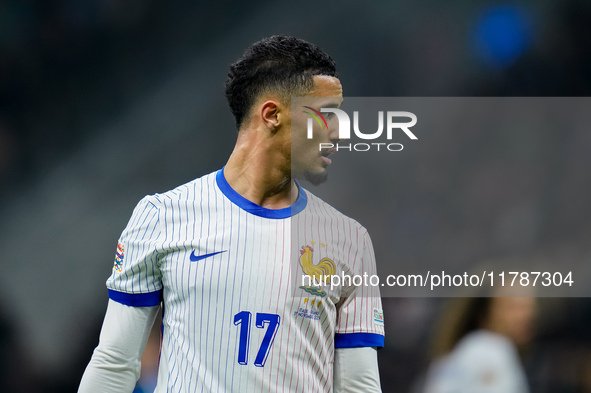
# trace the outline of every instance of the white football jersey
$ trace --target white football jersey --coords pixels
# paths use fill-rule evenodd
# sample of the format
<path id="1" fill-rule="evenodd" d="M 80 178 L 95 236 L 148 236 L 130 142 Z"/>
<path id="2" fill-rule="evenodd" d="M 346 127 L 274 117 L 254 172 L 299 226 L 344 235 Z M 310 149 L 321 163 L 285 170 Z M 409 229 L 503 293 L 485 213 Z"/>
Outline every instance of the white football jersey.
<path id="1" fill-rule="evenodd" d="M 113 273 L 107 282 L 110 299 L 131 306 L 144 307 L 164 304 L 163 332 L 157 392 L 332 392 L 334 347 L 383 347 L 384 329 L 379 288 L 352 284 L 331 288 L 330 284 L 314 285 L 300 281 L 303 275 L 377 274 L 372 244 L 365 228 L 300 187 L 298 200 L 290 208 L 270 210 L 248 201 L 231 188 L 224 178 L 223 169 L 164 193 L 146 197 L 139 203 L 119 240 Z"/>

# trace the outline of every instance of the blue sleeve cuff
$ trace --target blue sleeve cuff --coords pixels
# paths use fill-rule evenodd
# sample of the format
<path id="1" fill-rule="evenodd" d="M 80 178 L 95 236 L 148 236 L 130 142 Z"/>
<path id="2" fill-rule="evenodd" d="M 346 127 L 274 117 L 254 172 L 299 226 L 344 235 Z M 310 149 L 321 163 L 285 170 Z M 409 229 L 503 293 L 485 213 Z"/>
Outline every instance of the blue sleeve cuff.
<path id="1" fill-rule="evenodd" d="M 384 348 L 384 336 L 380 334 L 370 333 L 354 333 L 340 334 L 336 333 L 335 336 L 335 348 L 343 348 L 366 347 L 375 347 Z"/>
<path id="2" fill-rule="evenodd" d="M 133 294 L 115 291 L 110 289 L 108 291 L 110 299 L 122 304 L 134 307 L 150 307 L 159 305 L 161 301 L 162 294 L 162 290 L 157 291 L 153 292 Z"/>

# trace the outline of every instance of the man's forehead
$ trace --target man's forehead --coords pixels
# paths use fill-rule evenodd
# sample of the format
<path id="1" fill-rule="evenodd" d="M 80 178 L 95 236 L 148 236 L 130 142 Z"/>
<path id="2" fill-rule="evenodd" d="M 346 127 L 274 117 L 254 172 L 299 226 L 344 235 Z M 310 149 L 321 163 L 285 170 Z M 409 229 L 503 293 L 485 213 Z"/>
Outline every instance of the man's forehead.
<path id="1" fill-rule="evenodd" d="M 342 87 L 339 79 L 335 77 L 331 76 L 323 75 L 317 75 L 313 77 L 314 82 L 314 86 L 308 95 L 311 96 L 322 96 L 329 97 L 338 96 L 342 96 Z"/>
<path id="2" fill-rule="evenodd" d="M 342 86 L 339 79 L 332 76 L 318 75 L 314 77 L 314 88 L 305 96 L 310 97 L 317 97 L 321 102 L 327 106 L 339 106 L 342 101 Z"/>

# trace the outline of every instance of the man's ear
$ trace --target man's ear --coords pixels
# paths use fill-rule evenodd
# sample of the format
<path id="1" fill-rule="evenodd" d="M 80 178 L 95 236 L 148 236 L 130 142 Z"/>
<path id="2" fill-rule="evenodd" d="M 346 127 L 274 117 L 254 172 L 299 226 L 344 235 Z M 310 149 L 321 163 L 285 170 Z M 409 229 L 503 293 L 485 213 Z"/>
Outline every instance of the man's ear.
<path id="1" fill-rule="evenodd" d="M 267 128 L 274 132 L 280 125 L 282 116 L 281 117 L 281 113 L 284 107 L 276 100 L 267 100 L 261 105 L 260 110 L 261 119 Z"/>

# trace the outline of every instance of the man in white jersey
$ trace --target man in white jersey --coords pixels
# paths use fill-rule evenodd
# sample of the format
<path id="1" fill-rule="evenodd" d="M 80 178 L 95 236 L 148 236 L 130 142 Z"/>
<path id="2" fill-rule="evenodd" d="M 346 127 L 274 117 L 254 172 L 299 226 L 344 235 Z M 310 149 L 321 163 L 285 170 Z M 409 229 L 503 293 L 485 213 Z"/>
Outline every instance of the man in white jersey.
<path id="1" fill-rule="evenodd" d="M 314 109 L 341 106 L 342 91 L 333 60 L 316 46 L 294 37 L 274 36 L 253 44 L 231 68 L 225 91 L 239 130 L 236 146 L 224 168 L 165 193 L 145 197 L 135 209 L 120 238 L 112 275 L 107 282 L 110 298 L 99 342 L 81 381 L 79 392 L 132 392 L 139 375 L 141 356 L 159 307 L 163 307 L 162 345 L 156 392 L 380 392 L 376 348 L 384 346 L 384 327 L 378 288 L 358 286 L 302 285 L 293 276 L 325 274 L 375 274 L 375 260 L 370 239 L 365 228 L 300 187 L 295 178 L 306 178 L 317 184 L 325 180 L 330 151 L 319 152 L 318 143 L 338 143 L 338 130 L 332 120 L 326 129 L 316 128 L 312 139 L 306 138 L 306 116 L 300 112 L 291 114 L 290 97 L 310 97 Z"/>

